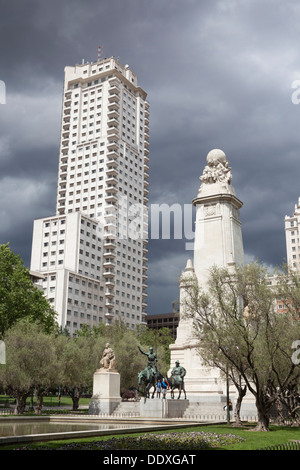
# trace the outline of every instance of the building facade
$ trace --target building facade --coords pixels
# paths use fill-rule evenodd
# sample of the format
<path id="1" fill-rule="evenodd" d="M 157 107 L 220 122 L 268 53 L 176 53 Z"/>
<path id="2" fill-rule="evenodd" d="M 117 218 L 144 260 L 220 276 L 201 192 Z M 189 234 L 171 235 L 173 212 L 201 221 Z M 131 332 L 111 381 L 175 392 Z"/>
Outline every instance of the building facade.
<path id="1" fill-rule="evenodd" d="M 178 313 L 174 312 L 170 313 L 169 313 L 154 315 L 148 315 L 147 318 L 147 326 L 152 329 L 157 331 L 163 328 L 168 328 L 173 338 L 176 339 L 177 329 L 179 321 L 179 317 Z"/>
<path id="2" fill-rule="evenodd" d="M 146 92 L 138 86 L 137 78 L 127 65 L 123 67 L 115 57 L 65 68 L 56 206 L 56 215 L 34 221 L 31 263 L 31 271 L 43 273 L 43 289 L 58 314 L 59 324 L 73 332 L 85 323 L 89 328 L 102 322 L 109 324 L 119 318 L 132 328 L 139 324 L 146 324 L 147 250 L 147 226 L 149 139 L 149 104 L 146 99 Z"/>
<path id="3" fill-rule="evenodd" d="M 294 269 L 300 270 L 300 240 L 299 236 L 300 218 L 300 198 L 299 198 L 292 216 L 285 216 L 285 226 L 286 244 L 287 262 L 288 266 Z"/>

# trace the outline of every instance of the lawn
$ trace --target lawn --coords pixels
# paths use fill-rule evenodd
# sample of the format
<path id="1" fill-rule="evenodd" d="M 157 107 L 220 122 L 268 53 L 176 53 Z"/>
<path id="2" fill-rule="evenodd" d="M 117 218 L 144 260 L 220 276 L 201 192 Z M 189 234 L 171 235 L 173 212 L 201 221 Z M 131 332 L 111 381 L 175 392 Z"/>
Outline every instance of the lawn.
<path id="1" fill-rule="evenodd" d="M 83 439 L 78 439 L 59 441 L 52 441 L 27 445 L 23 445 L 4 447 L 0 449 L 11 449 L 16 448 L 26 450 L 32 449 L 41 450 L 100 450 L 143 450 L 179 450 L 183 451 L 200 450 L 258 450 L 267 447 L 287 443 L 292 440 L 300 440 L 300 427 L 290 427 L 270 426 L 270 432 L 261 432 L 253 431 L 254 424 L 245 425 L 242 429 L 225 425 L 211 425 L 187 428 L 183 430 L 178 430 L 128 434 L 120 435 L 116 437 L 111 436 Z"/>
<path id="2" fill-rule="evenodd" d="M 55 407 L 59 406 L 59 400 L 57 395 L 52 395 L 54 396 L 48 396 L 44 397 L 43 404 L 44 407 Z M 66 395 L 62 395 L 61 398 L 60 402 L 60 406 L 72 406 L 72 398 Z M 0 405 L 2 406 L 6 403 L 7 399 L 11 405 L 13 404 L 15 400 L 14 398 L 10 398 L 4 395 L 0 395 Z M 86 406 L 88 409 L 89 401 L 90 403 L 90 398 L 80 398 L 79 403 L 80 406 Z M 29 397 L 26 402 L 29 407 L 31 403 L 31 398 Z M 33 402 L 34 407 L 36 403 L 36 399 L 34 396 L 33 401 Z"/>

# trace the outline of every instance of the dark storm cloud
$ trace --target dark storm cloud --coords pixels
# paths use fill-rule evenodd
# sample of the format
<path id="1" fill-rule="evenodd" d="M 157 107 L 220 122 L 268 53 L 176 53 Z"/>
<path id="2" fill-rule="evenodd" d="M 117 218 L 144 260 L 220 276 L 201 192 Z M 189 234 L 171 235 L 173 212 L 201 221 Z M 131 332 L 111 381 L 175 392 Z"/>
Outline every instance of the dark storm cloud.
<path id="1" fill-rule="evenodd" d="M 292 81 L 300 79 L 299 26 L 300 7 L 297 0 L 221 0 L 217 1 L 179 0 L 55 0 L 0 1 L 0 79 L 5 81 L 7 89 L 7 105 L 0 105 L 0 185 L 2 202 L 0 242 L 9 241 L 29 265 L 33 219 L 50 215 L 55 211 L 56 185 L 64 66 L 97 59 L 97 48 L 100 43 L 103 48 L 102 57 L 118 56 L 124 66 L 127 62 L 137 74 L 140 86 L 147 91 L 150 104 L 150 203 L 189 204 L 198 191 L 207 153 L 213 148 L 224 149 L 232 168 L 233 182 L 237 195 L 244 203 L 241 214 L 245 253 L 248 260 L 257 258 L 271 266 L 281 264 L 285 256 L 284 215 L 291 215 L 300 192 L 299 127 L 300 107 L 291 103 Z M 192 252 L 185 250 L 185 240 L 149 240 L 148 313 L 170 312 L 172 302 L 178 295 L 178 278 Z"/>

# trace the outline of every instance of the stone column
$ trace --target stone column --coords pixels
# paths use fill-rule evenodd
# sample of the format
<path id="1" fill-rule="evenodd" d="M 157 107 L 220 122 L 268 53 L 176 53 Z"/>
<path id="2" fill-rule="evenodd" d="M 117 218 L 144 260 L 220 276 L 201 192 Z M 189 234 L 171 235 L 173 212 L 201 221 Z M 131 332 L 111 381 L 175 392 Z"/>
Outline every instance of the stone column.
<path id="1" fill-rule="evenodd" d="M 170 345 L 171 355 L 171 370 L 174 366 L 177 359 L 186 370 L 185 387 L 188 398 L 192 401 L 203 400 L 215 400 L 223 395 L 225 391 L 224 384 L 220 377 L 220 370 L 204 367 L 197 351 L 197 341 L 193 332 L 193 320 L 184 318 L 184 313 L 182 307 L 184 303 L 184 286 L 189 279 L 196 278 L 204 290 L 207 283 L 210 268 L 214 266 L 232 268 L 236 265 L 244 265 L 244 255 L 241 226 L 239 215 L 239 211 L 243 203 L 236 197 L 234 188 L 231 184 L 231 173 L 225 153 L 217 149 L 211 151 L 207 156 L 207 164 L 200 179 L 201 183 L 198 193 L 193 202 L 196 208 L 194 251 L 194 263 L 189 259 L 185 270 L 182 274 L 180 286 L 180 319 L 175 344 Z"/>

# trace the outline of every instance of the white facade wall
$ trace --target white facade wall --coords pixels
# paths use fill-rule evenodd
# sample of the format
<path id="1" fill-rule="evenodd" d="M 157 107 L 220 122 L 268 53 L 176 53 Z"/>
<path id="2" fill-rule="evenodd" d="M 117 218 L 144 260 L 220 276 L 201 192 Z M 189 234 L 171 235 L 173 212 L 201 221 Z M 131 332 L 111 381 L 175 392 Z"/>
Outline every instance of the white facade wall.
<path id="1" fill-rule="evenodd" d="M 286 244 L 287 262 L 290 267 L 300 271 L 300 238 L 299 234 L 300 220 L 300 198 L 299 198 L 292 216 L 285 216 L 285 226 Z"/>

